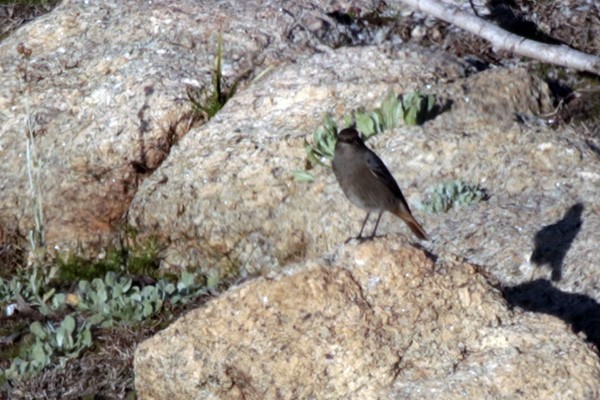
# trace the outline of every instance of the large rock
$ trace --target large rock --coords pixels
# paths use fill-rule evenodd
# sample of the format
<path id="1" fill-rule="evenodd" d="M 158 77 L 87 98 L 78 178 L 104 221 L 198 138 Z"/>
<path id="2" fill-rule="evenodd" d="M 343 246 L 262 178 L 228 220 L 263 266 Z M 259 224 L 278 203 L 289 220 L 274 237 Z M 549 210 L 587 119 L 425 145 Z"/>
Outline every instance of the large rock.
<path id="1" fill-rule="evenodd" d="M 209 369 L 182 371 L 177 377 L 217 371 L 200 382 L 230 385 L 229 394 L 255 387 L 259 396 L 290 382 L 307 391 L 290 394 L 334 393 L 367 397 L 378 392 L 400 397 L 438 394 L 513 397 L 517 381 L 534 397 L 557 393 L 580 398 L 597 397 L 597 357 L 561 322 L 548 316 L 511 313 L 499 297 L 470 266 L 440 261 L 435 273 L 423 253 L 394 247 L 395 232 L 408 233 L 402 223 L 386 214 L 378 231 L 391 239 L 335 251 L 341 242 L 356 232 L 364 213 L 345 200 L 328 168 L 315 168 L 315 183 L 295 183 L 292 172 L 305 166 L 304 141 L 329 111 L 338 119 L 358 108 L 374 109 L 389 90 L 406 93 L 418 89 L 439 96 L 450 108 L 421 127 L 402 126 L 368 141 L 392 170 L 412 206 L 421 200 L 427 187 L 454 178 L 485 186 L 492 197 L 486 202 L 432 216 L 413 209 L 431 237 L 424 248 L 443 259 L 457 255 L 475 263 L 506 286 L 504 293 L 510 305 L 557 316 L 600 346 L 600 274 L 595 270 L 600 218 L 600 162 L 597 145 L 572 125 L 549 129 L 537 119 L 554 108 L 546 82 L 524 69 L 492 69 L 479 73 L 447 53 L 389 42 L 376 46 L 336 48 L 344 39 L 327 13 L 341 8 L 355 13 L 373 7 L 371 0 L 271 2 L 180 1 L 120 2 L 65 1 L 54 11 L 0 41 L 0 246 L 25 235 L 32 226 L 32 204 L 26 170 L 26 133 L 29 120 L 35 136 L 47 245 L 69 250 L 76 241 L 84 248 L 109 236 L 124 217 L 143 235 L 156 236 L 165 246 L 164 265 L 250 273 L 274 271 L 293 263 L 300 264 L 290 273 L 249 283 L 193 313 L 160 336 L 167 343 L 175 343 L 179 336 L 166 337 L 198 314 L 207 313 L 213 326 L 200 326 L 207 339 L 191 329 L 181 340 L 179 349 L 216 349 L 229 364 L 210 363 L 205 352 L 194 353 Z M 249 70 L 251 77 L 209 124 L 189 130 L 188 105 L 181 101 L 187 85 L 206 86 L 210 82 L 218 30 L 223 32 L 224 75 L 230 80 Z M 140 393 L 150 393 L 152 379 L 170 369 L 144 371 L 142 360 L 155 356 L 143 345 L 138 355 Z M 284 354 L 283 365 L 299 376 L 325 371 L 336 379 L 321 377 L 304 381 L 271 366 Z M 327 347 L 316 359 L 301 347 L 314 339 Z M 242 328 L 221 344 L 215 338 L 243 321 Z M 288 347 L 273 347 L 267 331 L 283 332 L 280 338 Z M 263 347 L 267 355 L 252 365 L 251 349 Z M 524 365 L 543 373 L 541 378 L 524 372 Z M 335 249 L 334 260 L 318 258 Z M 303 266 L 304 259 L 320 259 Z M 381 266 L 368 261 L 377 256 Z M 550 375 L 554 380 L 533 381 Z"/>
<path id="2" fill-rule="evenodd" d="M 193 311 L 138 347 L 135 358 L 136 391 L 142 399 L 259 399 L 284 398 L 355 399 L 400 398 L 404 399 L 459 398 L 590 399 L 600 396 L 600 365 L 592 347 L 571 332 L 567 325 L 554 317 L 508 310 L 500 292 L 490 286 L 473 265 L 447 260 L 434 260 L 425 252 L 407 246 L 399 237 L 391 236 L 362 244 L 342 246 L 330 256 L 291 267 L 280 273 L 248 282 L 211 301 L 204 307 Z"/>
<path id="3" fill-rule="evenodd" d="M 187 85 L 199 87 L 210 85 L 218 33 L 223 32 L 223 75 L 230 81 L 249 71 L 251 76 L 279 62 L 314 50 L 309 45 L 319 33 L 327 34 L 326 12 L 351 7 L 369 9 L 372 1 L 323 1 L 315 10 L 313 1 L 281 2 L 239 2 L 234 5 L 220 1 L 186 1 L 116 2 L 65 1 L 52 12 L 19 29 L 0 43 L 0 160 L 2 167 L 0 178 L 0 230 L 24 236 L 33 225 L 33 207 L 26 170 L 26 131 L 30 120 L 39 156 L 32 162 L 40 168 L 39 190 L 41 194 L 46 236 L 49 247 L 72 248 L 77 244 L 84 248 L 109 235 L 122 219 L 140 182 L 167 157 L 173 143 L 189 130 L 189 105 L 184 101 Z"/>
<path id="4" fill-rule="evenodd" d="M 486 186 L 491 196 L 489 202 L 439 215 L 417 213 L 432 238 L 428 250 L 453 252 L 485 266 L 501 281 L 515 286 L 535 279 L 553 279 L 559 290 L 579 292 L 599 301 L 600 276 L 587 266 L 594 264 L 600 221 L 598 205 L 600 164 L 596 148 L 571 125 L 554 130 L 538 124 L 535 118 L 553 109 L 547 83 L 523 69 L 492 69 L 478 74 L 446 53 L 395 44 L 332 49 L 318 43 L 337 43 L 342 36 L 327 11 L 372 9 L 369 1 L 328 1 L 315 8 L 310 0 L 283 7 L 278 2 L 227 4 L 217 1 L 199 2 L 154 1 L 132 8 L 124 3 L 66 1 L 50 14 L 23 27 L 0 43 L 0 155 L 3 166 L 0 182 L 0 243 L 24 237 L 33 225 L 33 207 L 26 170 L 26 113 L 30 117 L 39 155 L 41 197 L 48 245 L 68 250 L 76 243 L 84 248 L 108 236 L 128 212 L 128 222 L 144 234 L 156 236 L 165 244 L 165 264 L 230 270 L 267 271 L 307 257 L 315 257 L 356 232 L 363 214 L 344 199 L 331 173 L 323 167 L 314 171 L 318 180 L 309 185 L 292 181 L 293 170 L 304 168 L 304 141 L 329 111 L 339 118 L 357 108 L 375 108 L 387 91 L 404 92 L 420 89 L 440 96 L 451 108 L 421 127 L 401 127 L 368 142 L 386 160 L 412 206 L 422 199 L 426 188 L 448 179 L 460 179 Z M 259 79 L 248 81 L 212 122 L 188 132 L 187 106 L 180 101 L 187 85 L 209 85 L 218 30 L 224 34 L 224 73 L 229 80 L 248 70 Z M 406 232 L 399 221 L 385 215 L 379 232 Z M 257 21 L 269 20 L 268 32 Z"/>
<path id="5" fill-rule="evenodd" d="M 160 170 L 142 184 L 131 206 L 129 222 L 141 231 L 157 234 L 166 242 L 165 265 L 267 272 L 306 257 L 316 257 L 357 232 L 364 214 L 345 199 L 328 168 L 316 168 L 316 181 L 308 184 L 293 181 L 293 170 L 304 168 L 304 142 L 328 111 L 339 120 L 356 108 L 373 109 L 389 90 L 406 93 L 417 89 L 434 94 L 450 105 L 449 109 L 418 128 L 403 126 L 370 139 L 368 144 L 380 154 L 396 177 L 409 203 L 414 206 L 426 197 L 427 188 L 455 178 L 488 189 L 489 201 L 439 214 L 425 214 L 412 207 L 432 239 L 426 246 L 433 253 L 455 253 L 487 268 L 506 285 L 517 285 L 535 279 L 553 279 L 559 290 L 579 292 L 600 301 L 600 274 L 593 272 L 600 220 L 596 199 L 600 196 L 600 158 L 574 125 L 554 129 L 540 123 L 540 117 L 553 109 L 549 87 L 543 80 L 522 69 L 493 69 L 472 75 L 463 63 L 445 54 L 406 46 L 363 46 L 302 57 L 281 66 L 241 92 L 215 118 L 183 139 Z M 386 214 L 380 226 L 380 233 L 408 232 L 398 220 Z"/>
<path id="6" fill-rule="evenodd" d="M 316 169 L 317 181 L 309 185 L 294 181 L 292 172 L 305 166 L 305 140 L 323 120 L 326 112 L 338 116 L 360 107 L 375 108 L 389 90 L 409 92 L 434 79 L 435 71 L 442 70 L 456 79 L 465 74 L 463 65 L 446 54 L 400 47 L 381 49 L 374 47 L 346 48 L 301 58 L 282 66 L 231 99 L 216 117 L 181 140 L 162 167 L 140 187 L 129 212 L 130 223 L 142 232 L 151 232 L 169 244 L 164 254 L 166 263 L 179 266 L 224 267 L 233 264 L 253 272 L 276 269 L 291 261 L 317 255 L 354 234 L 364 214 L 350 206 L 341 193 L 329 168 Z M 424 184 L 414 179 L 420 171 L 420 165 L 431 151 L 413 145 L 414 141 L 427 138 L 422 135 L 405 140 L 394 158 L 386 157 L 395 172 L 405 160 L 417 161 L 405 167 L 399 177 L 408 195 L 416 193 L 408 184 Z M 382 136 L 376 143 L 386 140 L 401 141 L 404 136 L 399 130 Z M 381 149 L 387 157 L 390 150 Z"/>

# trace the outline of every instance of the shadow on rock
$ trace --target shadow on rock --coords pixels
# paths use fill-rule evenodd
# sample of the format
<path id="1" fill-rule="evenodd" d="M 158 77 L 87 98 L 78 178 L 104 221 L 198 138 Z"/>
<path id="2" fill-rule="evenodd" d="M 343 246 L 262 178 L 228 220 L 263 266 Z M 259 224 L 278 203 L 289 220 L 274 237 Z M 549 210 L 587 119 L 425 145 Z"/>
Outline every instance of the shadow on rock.
<path id="1" fill-rule="evenodd" d="M 581 217 L 584 207 L 582 203 L 577 203 L 570 208 L 565 214 L 562 219 L 551 225 L 544 227 L 535 235 L 534 242 L 535 248 L 529 260 L 538 265 L 549 265 L 552 269 L 552 281 L 559 281 L 562 276 L 562 265 L 565 257 L 573 241 L 580 230 L 583 221 Z"/>
<path id="2" fill-rule="evenodd" d="M 512 0 L 490 0 L 486 3 L 490 13 L 489 18 L 495 22 L 501 27 L 510 32 L 529 39 L 549 44 L 559 45 L 565 43 L 547 34 L 542 30 L 533 22 L 529 20 L 525 12 L 521 10 L 516 1 Z"/>
<path id="3" fill-rule="evenodd" d="M 511 307 L 519 307 L 527 311 L 539 312 L 555 316 L 570 324 L 575 333 L 584 332 L 587 336 L 588 341 L 595 345 L 596 350 L 600 350 L 600 304 L 587 295 L 564 292 L 554 287 L 550 281 L 545 279 L 539 279 L 511 287 L 507 287 L 502 290 L 504 296 Z"/>

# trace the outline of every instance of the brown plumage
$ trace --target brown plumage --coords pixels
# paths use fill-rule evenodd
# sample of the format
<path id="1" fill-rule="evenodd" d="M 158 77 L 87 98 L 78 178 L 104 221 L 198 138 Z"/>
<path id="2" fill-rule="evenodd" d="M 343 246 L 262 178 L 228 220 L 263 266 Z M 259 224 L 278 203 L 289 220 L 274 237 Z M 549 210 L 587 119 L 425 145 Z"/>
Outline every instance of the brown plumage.
<path id="1" fill-rule="evenodd" d="M 371 238 L 375 236 L 380 219 L 384 211 L 388 211 L 403 220 L 419 239 L 426 240 L 427 236 L 423 228 L 412 215 L 410 209 L 395 180 L 385 165 L 377 155 L 365 145 L 358 132 L 353 128 L 347 128 L 338 133 L 332 166 L 335 175 L 344 193 L 353 204 L 367 211 L 367 215 L 363 223 L 359 234 L 357 238 L 361 239 L 363 230 L 371 212 L 379 213 Z"/>

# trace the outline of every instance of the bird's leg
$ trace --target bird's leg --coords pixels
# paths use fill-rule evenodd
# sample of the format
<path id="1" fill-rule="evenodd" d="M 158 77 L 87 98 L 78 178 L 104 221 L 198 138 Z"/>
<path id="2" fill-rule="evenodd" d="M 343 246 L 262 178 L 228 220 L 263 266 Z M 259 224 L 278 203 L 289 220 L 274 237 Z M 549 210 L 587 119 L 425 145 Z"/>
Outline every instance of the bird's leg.
<path id="1" fill-rule="evenodd" d="M 366 224 L 370 215 L 370 213 L 367 213 L 366 217 L 361 227 L 361 229 L 359 235 L 356 237 L 351 237 L 347 239 L 345 243 L 347 243 L 351 240 L 354 239 L 361 240 L 363 231 Z"/>
<path id="2" fill-rule="evenodd" d="M 370 214 L 368 211 L 367 214 L 363 223 L 361 227 L 361 229 L 357 237 L 355 238 L 360 239 L 362 238 L 362 234 L 365 226 L 367 222 L 370 215 Z"/>
<path id="3" fill-rule="evenodd" d="M 381 218 L 384 211 L 380 211 L 380 212 L 377 219 L 374 229 L 370 237 L 370 239 L 374 238 L 375 237 L 377 228 Z"/>

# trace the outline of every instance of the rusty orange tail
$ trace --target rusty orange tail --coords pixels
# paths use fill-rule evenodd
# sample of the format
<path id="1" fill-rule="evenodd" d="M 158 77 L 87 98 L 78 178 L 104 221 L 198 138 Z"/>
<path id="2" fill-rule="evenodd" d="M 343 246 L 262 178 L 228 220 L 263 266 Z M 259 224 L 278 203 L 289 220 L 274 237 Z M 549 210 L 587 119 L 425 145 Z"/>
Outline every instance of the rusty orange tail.
<path id="1" fill-rule="evenodd" d="M 427 240 L 427 235 L 423 228 L 410 213 L 405 212 L 401 209 L 394 213 L 394 214 L 404 221 L 408 226 L 415 236 L 422 240 Z"/>

